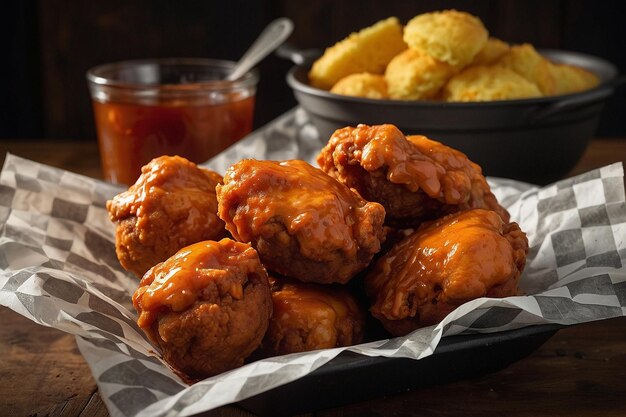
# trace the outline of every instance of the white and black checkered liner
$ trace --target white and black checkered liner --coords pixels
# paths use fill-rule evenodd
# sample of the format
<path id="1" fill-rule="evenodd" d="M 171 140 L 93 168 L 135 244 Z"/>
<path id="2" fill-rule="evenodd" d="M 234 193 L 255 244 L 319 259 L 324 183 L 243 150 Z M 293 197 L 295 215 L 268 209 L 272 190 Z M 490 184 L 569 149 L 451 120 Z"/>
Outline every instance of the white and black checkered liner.
<path id="1" fill-rule="evenodd" d="M 247 398 L 306 375 L 335 357 L 343 349 L 334 349 L 258 361 L 190 386 L 181 381 L 160 359 L 135 323 L 136 316 L 129 299 L 138 282 L 121 269 L 114 253 L 114 230 L 104 208 L 105 201 L 119 192 L 121 188 L 8 155 L 0 179 L 0 303 L 41 324 L 76 334 L 78 346 L 92 369 L 103 398 L 112 416 L 188 416 Z M 408 337 L 376 342 L 348 348 L 365 355 L 420 358 L 431 355 L 441 337 L 461 333 L 493 332 L 546 323 L 572 324 L 626 315 L 626 213 L 622 165 L 616 164 L 540 189 L 510 180 L 490 179 L 495 192 L 529 236 L 531 247 L 527 266 L 521 281 L 522 289 L 530 295 L 503 299 L 479 299 L 459 307 L 439 325 L 419 330 Z M 322 145 L 301 109 L 290 112 L 207 163 L 221 173 L 233 162 L 244 157 L 275 160 L 297 158 L 311 162 Z"/>

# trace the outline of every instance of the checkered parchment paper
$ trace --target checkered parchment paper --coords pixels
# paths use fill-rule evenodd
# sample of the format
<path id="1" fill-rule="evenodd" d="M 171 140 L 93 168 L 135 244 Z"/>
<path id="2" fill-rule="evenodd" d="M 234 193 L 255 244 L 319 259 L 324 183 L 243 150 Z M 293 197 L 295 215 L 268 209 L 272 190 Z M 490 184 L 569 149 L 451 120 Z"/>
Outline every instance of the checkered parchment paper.
<path id="1" fill-rule="evenodd" d="M 102 397 L 112 416 L 188 416 L 247 398 L 299 378 L 322 366 L 341 352 L 343 348 L 288 355 L 259 361 L 188 386 L 165 365 L 137 325 L 130 297 L 139 282 L 120 267 L 114 251 L 114 226 L 108 219 L 104 202 L 122 190 L 111 185 L 13 156 L 8 154 L 0 178 L 0 303 L 38 323 L 74 334 L 80 350 L 91 368 Z M 463 333 L 495 332 L 548 323 L 573 324 L 626 315 L 626 213 L 622 164 L 618 163 L 541 188 L 509 180 L 490 179 L 494 192 L 529 237 L 530 251 L 520 286 L 527 295 L 500 299 L 478 299 L 462 305 L 436 326 L 421 329 L 406 337 L 378 341 L 344 349 L 370 356 L 422 358 L 432 354 L 441 337 Z M 301 108 L 287 113 L 206 164 L 221 173 L 233 162 L 246 157 L 261 159 L 302 159 L 312 162 L 322 143 Z"/>

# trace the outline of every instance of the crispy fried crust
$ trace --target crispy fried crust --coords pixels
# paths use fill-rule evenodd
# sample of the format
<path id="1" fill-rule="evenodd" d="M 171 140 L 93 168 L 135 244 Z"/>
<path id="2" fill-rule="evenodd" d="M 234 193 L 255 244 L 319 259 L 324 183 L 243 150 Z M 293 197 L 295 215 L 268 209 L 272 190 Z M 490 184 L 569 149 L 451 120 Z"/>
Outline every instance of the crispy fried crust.
<path id="1" fill-rule="evenodd" d="M 181 157 L 162 156 L 153 160 L 142 168 L 142 173 L 138 180 L 126 191 L 116 196 L 106 204 L 110 219 L 116 223 L 116 252 L 121 265 L 127 270 L 140 277 L 151 267 L 171 256 L 184 246 L 204 240 L 222 238 L 227 234 L 223 223 L 217 215 L 217 203 L 215 188 L 222 178 L 219 174 L 203 168 Z"/>
<path id="2" fill-rule="evenodd" d="M 272 308 L 267 272 L 261 263 L 255 250 L 246 244 L 223 238 L 220 242 L 210 241 L 200 242 L 182 249 L 166 261 L 157 265 L 146 273 L 133 297 L 133 303 L 139 314 L 138 324 L 160 348 L 164 359 L 175 368 L 193 380 L 208 377 L 242 365 L 245 359 L 259 346 L 268 326 Z"/>
<path id="3" fill-rule="evenodd" d="M 358 344 L 362 341 L 365 321 L 365 315 L 353 296 L 345 289 L 339 286 L 304 283 L 289 279 L 270 276 L 273 306 L 273 314 L 266 334 L 263 341 L 263 352 L 265 356 L 271 356 Z"/>
<path id="4" fill-rule="evenodd" d="M 415 329 L 437 323 L 458 306 L 473 299 L 481 297 L 504 297 L 518 295 L 518 280 L 524 268 L 528 249 L 528 240 L 516 223 L 505 223 L 494 211 L 474 209 L 453 214 L 424 225 L 397 245 L 389 252 L 379 259 L 365 280 L 366 290 L 372 301 L 371 312 L 389 332 L 395 335 L 404 335 Z"/>
<path id="5" fill-rule="evenodd" d="M 499 205 L 479 167 L 460 152 L 423 136 L 405 136 L 394 125 L 382 125 L 374 126 L 360 125 L 356 127 L 347 127 L 336 131 L 318 156 L 317 161 L 323 170 L 348 186 L 357 190 L 366 200 L 380 202 L 386 209 L 386 224 L 400 228 L 414 227 L 426 220 L 469 208 L 486 208 L 494 210 L 508 222 L 509 216 L 505 209 Z"/>
<path id="6" fill-rule="evenodd" d="M 365 201 L 345 186 L 318 169 L 298 160 L 277 162 L 270 161 L 242 160 L 230 167 L 224 176 L 224 184 L 217 187 L 219 206 L 218 214 L 226 222 L 226 227 L 238 241 L 250 242 L 257 249 L 264 264 L 270 269 L 287 276 L 306 282 L 329 283 L 345 283 L 367 266 L 384 239 L 383 225 L 385 213 L 381 205 Z"/>

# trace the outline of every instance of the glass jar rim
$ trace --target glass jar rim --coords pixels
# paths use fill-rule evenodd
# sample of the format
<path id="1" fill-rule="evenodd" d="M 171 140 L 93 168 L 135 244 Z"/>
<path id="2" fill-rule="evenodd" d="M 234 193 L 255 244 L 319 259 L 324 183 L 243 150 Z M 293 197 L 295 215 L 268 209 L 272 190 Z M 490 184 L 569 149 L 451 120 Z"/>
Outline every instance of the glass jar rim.
<path id="1" fill-rule="evenodd" d="M 143 59 L 119 61 L 95 66 L 88 70 L 86 76 L 89 83 L 103 87 L 121 88 L 132 90 L 155 90 L 153 89 L 176 91 L 184 91 L 192 88 L 197 91 L 198 89 L 215 91 L 224 90 L 231 90 L 235 88 L 241 88 L 254 87 L 259 81 L 258 69 L 254 68 L 237 80 L 231 81 L 223 79 L 194 81 L 181 83 L 147 83 L 123 81 L 104 76 L 104 73 L 128 67 L 154 66 L 161 67 L 190 66 L 227 70 L 233 68 L 237 64 L 233 61 L 204 58 L 156 58 L 154 59 Z"/>

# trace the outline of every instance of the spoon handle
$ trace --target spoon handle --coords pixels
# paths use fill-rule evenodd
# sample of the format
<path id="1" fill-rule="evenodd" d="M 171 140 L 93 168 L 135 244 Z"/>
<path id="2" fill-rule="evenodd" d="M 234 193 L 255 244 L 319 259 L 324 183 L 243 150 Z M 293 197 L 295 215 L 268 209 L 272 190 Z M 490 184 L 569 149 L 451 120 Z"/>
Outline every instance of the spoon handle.
<path id="1" fill-rule="evenodd" d="M 287 39 L 293 30 L 293 22 L 287 18 L 279 18 L 270 23 L 259 36 L 238 62 L 235 68 L 226 78 L 230 81 L 236 80 L 245 74 L 253 67 Z"/>

